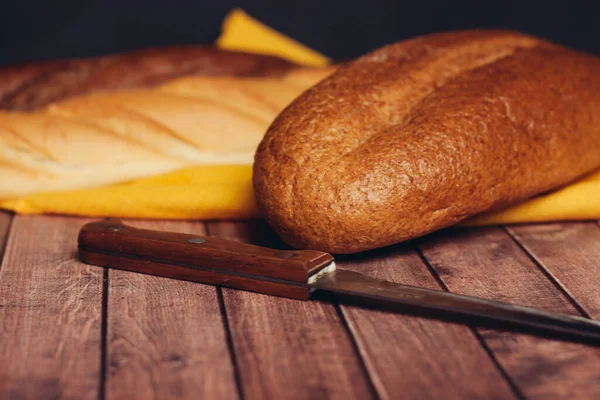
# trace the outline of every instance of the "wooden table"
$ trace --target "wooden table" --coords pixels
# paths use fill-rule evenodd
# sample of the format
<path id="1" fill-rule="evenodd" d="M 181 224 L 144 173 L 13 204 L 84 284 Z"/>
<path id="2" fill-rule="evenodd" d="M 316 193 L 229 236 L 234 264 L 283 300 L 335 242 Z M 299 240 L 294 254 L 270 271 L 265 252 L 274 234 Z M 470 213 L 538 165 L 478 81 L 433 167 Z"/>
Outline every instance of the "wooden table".
<path id="1" fill-rule="evenodd" d="M 600 348 L 369 309 L 325 301 L 304 302 L 84 265 L 76 259 L 76 238 L 79 228 L 90 219 L 47 216 L 13 216 L 0 212 L 0 243 L 5 243 L 0 273 L 0 398 L 144 399 L 160 398 L 285 399 L 472 399 L 600 399 Z M 600 317 L 600 227 L 594 222 L 447 230 L 412 243 L 341 259 L 340 266 L 394 281 L 539 307 L 551 311 L 595 317 Z M 194 222 L 128 221 L 132 226 L 212 235 L 280 247 L 273 234 L 260 222 Z"/>

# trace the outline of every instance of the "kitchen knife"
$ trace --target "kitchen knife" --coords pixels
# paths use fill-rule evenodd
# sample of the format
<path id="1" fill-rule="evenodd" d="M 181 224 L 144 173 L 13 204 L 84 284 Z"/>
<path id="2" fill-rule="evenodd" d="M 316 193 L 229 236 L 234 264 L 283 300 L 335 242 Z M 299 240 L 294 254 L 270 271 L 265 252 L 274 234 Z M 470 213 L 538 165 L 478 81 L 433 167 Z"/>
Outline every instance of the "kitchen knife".
<path id="1" fill-rule="evenodd" d="M 112 268 L 245 290 L 283 297 L 306 300 L 319 291 L 331 292 L 377 302 L 382 302 L 457 315 L 463 317 L 474 317 L 555 334 L 596 341 L 600 340 L 600 323 L 591 319 L 547 312 L 537 309 L 468 296 L 405 285 L 377 279 L 354 272 L 337 269 L 333 256 L 323 252 L 308 250 L 277 250 L 211 237 L 139 229 L 124 225 L 120 221 L 106 220 L 85 224 L 78 236 L 79 256 L 84 263 Z"/>

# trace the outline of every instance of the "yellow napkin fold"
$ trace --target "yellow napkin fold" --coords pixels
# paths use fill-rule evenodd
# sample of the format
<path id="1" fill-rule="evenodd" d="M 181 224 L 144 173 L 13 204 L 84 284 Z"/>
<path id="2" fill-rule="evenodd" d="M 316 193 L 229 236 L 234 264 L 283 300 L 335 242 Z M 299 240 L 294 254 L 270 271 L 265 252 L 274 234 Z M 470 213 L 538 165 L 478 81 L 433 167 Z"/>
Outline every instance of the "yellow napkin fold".
<path id="1" fill-rule="evenodd" d="M 216 41 L 216 46 L 224 49 L 242 51 L 253 53 L 272 55 L 283 58 L 301 65 L 316 67 L 325 67 L 331 62 L 327 57 L 304 45 L 288 37 L 265 25 L 248 15 L 242 9 L 233 9 L 225 18 L 222 25 L 222 32 Z"/>
<path id="2" fill-rule="evenodd" d="M 213 166 L 197 166 L 183 169 L 153 177 L 136 180 L 131 182 L 95 188 L 36 194 L 19 199 L 2 201 L 1 207 L 23 214 L 50 213 L 101 217 L 106 216 L 140 218 L 189 219 L 237 219 L 254 218 L 259 215 L 255 202 L 251 183 L 252 177 L 252 168 L 246 165 L 215 165 Z"/>
<path id="3" fill-rule="evenodd" d="M 475 226 L 532 222 L 569 221 L 600 219 L 600 170 L 570 185 L 545 195 L 538 196 L 518 205 L 496 212 L 480 214 L 464 221 L 461 225 L 468 226 Z"/>
<path id="4" fill-rule="evenodd" d="M 153 177 L 105 187 L 62 192 L 34 194 L 23 198 L 0 201 L 0 207 L 23 214 L 50 213 L 93 216 L 105 216 L 149 218 L 190 219 L 220 219 L 251 218 L 260 216 L 255 203 L 251 183 L 251 165 L 215 165 L 192 167 Z M 490 224 L 593 219 L 600 219 L 600 171 L 559 190 L 533 199 L 502 211 L 477 216 L 466 221 L 461 225 L 486 225 Z M 216 46 L 226 49 L 276 55 L 307 66 L 326 66 L 329 62 L 328 58 L 264 25 L 250 17 L 241 10 L 235 9 L 224 19 L 222 35 L 217 39 Z"/>

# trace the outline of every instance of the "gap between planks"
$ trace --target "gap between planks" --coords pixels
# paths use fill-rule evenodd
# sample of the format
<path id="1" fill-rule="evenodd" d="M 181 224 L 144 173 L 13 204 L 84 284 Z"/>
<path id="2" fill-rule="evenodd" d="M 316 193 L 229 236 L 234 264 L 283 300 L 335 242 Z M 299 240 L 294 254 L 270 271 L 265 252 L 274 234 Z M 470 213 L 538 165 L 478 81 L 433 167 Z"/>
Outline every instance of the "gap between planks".
<path id="1" fill-rule="evenodd" d="M 339 319 L 348 337 L 353 349 L 355 355 L 358 361 L 361 370 L 366 378 L 369 388 L 369 390 L 374 400 L 380 400 L 384 397 L 380 393 L 381 385 L 376 385 L 375 382 L 380 380 L 376 375 L 372 374 L 367 365 L 365 357 L 361 351 L 361 348 L 347 318 L 342 309 L 340 304 L 334 296 L 332 296 L 331 301 L 335 309 Z"/>
<path id="2" fill-rule="evenodd" d="M 107 283 L 106 348 L 105 362 L 106 374 L 104 394 L 107 400 L 126 398 L 223 398 L 234 399 L 240 397 L 235 375 L 235 365 L 227 343 L 227 327 L 223 318 L 218 289 L 213 286 L 111 269 Z M 201 222 L 173 221 L 151 221 L 134 220 L 125 222 L 140 228 L 205 235 L 205 224 Z"/>
<path id="3" fill-rule="evenodd" d="M 242 387 L 239 366 L 236 355 L 231 332 L 227 315 L 227 311 L 223 297 L 223 290 L 221 286 L 216 288 L 218 298 L 219 308 L 221 312 L 221 315 L 226 337 L 227 345 L 229 352 L 233 369 L 235 384 L 240 400 L 244 400 L 245 396 Z M 205 224 L 205 228 L 208 233 L 208 228 Z"/>
<path id="4" fill-rule="evenodd" d="M 471 325 L 467 325 L 469 329 L 476 338 L 490 359 L 502 376 L 518 399 L 524 399 L 525 397 L 520 389 L 512 377 L 507 372 L 488 345 L 485 340 L 475 326 Z M 428 260 L 426 258 L 418 246 L 413 246 L 414 250 L 416 251 L 420 258 L 442 290 L 449 292 L 451 292 L 446 284 L 440 277 L 438 273 Z"/>
<path id="5" fill-rule="evenodd" d="M 14 214 L 6 212 L 0 210 L 0 266 L 1 266 L 6 245 L 10 231 L 13 215 Z"/>
<path id="6" fill-rule="evenodd" d="M 460 399 L 482 398 L 491 399 L 511 399 L 520 398 L 468 326 L 410 315 L 402 312 L 392 312 L 361 307 L 344 301 L 339 305 L 355 340 L 379 395 L 386 399 L 404 398 L 409 399 L 431 398 Z M 351 270 L 380 279 L 437 290 L 440 286 L 414 249 L 405 244 L 389 247 L 351 256 L 338 257 L 336 262 L 340 268 Z"/>
<path id="7" fill-rule="evenodd" d="M 569 300 L 578 313 L 587 318 L 592 318 L 590 312 L 581 304 L 578 301 L 564 284 L 551 272 L 535 254 L 531 252 L 527 246 L 519 240 L 513 229 L 503 225 L 502 228 L 511 238 L 515 243 L 527 256 L 531 261 L 544 275 L 548 280 L 552 282 L 557 289 Z"/>
<path id="8" fill-rule="evenodd" d="M 515 226 L 508 228 L 510 234 L 521 244 L 523 249 L 534 259 L 536 263 L 548 273 L 572 300 L 583 313 L 589 317 L 600 318 L 600 288 L 598 276 L 600 276 L 600 227 L 595 220 L 585 222 L 561 223 L 552 223 L 540 225 L 520 226 Z"/>
<path id="9" fill-rule="evenodd" d="M 109 276 L 109 270 L 107 267 L 103 267 L 102 291 L 101 318 L 101 341 L 100 348 L 101 346 L 100 355 L 100 378 L 98 392 L 99 393 L 98 400 L 104 400 L 106 396 L 106 382 L 107 360 L 107 334 L 108 312 L 108 298 Z"/>
<path id="10" fill-rule="evenodd" d="M 340 320 L 334 305 L 320 301 L 303 301 L 281 298 L 238 290 L 222 288 L 223 304 L 231 337 L 231 341 L 239 371 L 241 390 L 247 399 L 270 398 L 302 399 L 309 398 L 377 398 L 368 377 L 363 369 L 350 337 Z M 281 243 L 264 223 L 255 221 L 237 222 L 223 222 L 208 223 L 208 234 L 227 239 L 248 242 L 272 248 L 280 248 Z"/>
<path id="11" fill-rule="evenodd" d="M 64 398 L 97 399 L 99 378 L 102 270 L 80 263 L 75 257 L 77 233 L 84 221 L 76 218 L 40 216 L 14 216 L 0 272 L 0 324 L 3 337 L 0 342 L 0 398 Z"/>

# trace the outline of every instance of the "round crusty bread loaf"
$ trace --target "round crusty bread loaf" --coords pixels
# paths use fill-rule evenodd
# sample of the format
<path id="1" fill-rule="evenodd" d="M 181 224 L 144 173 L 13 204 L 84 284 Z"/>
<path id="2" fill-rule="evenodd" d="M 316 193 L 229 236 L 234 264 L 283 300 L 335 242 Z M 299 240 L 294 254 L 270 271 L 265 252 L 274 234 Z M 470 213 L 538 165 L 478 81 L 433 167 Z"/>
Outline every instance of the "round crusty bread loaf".
<path id="1" fill-rule="evenodd" d="M 453 224 L 471 215 L 511 204 L 568 183 L 600 166 L 600 59 L 524 35 L 502 31 L 466 31 L 431 35 L 387 46 L 354 61 L 303 94 L 281 113 L 268 130 L 255 155 L 254 184 L 257 200 L 273 228 L 292 246 L 338 253 L 352 253 L 401 242 Z"/>

